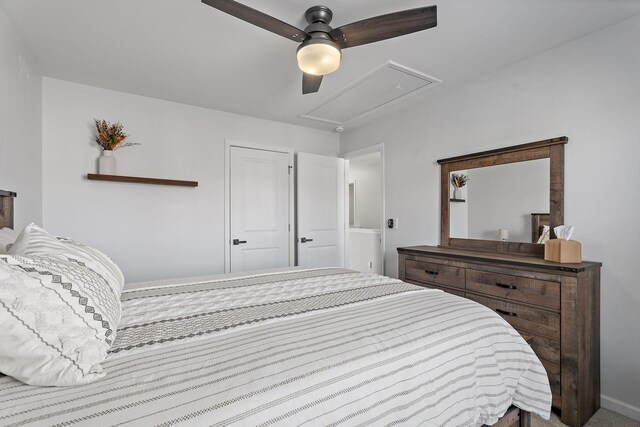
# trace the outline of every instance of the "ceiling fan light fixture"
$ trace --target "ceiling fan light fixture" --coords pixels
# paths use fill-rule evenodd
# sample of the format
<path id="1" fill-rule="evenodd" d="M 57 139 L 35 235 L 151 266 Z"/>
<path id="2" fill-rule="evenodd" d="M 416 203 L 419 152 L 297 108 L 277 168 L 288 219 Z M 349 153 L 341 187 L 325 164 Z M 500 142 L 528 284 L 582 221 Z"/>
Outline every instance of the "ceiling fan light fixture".
<path id="1" fill-rule="evenodd" d="M 437 26 L 437 6 L 420 7 L 373 17 L 334 28 L 330 26 L 334 14 L 327 6 L 312 6 L 305 12 L 305 19 L 309 25 L 303 30 L 291 25 L 265 13 L 243 4 L 236 0 L 200 0 L 205 4 L 275 34 L 300 43 L 297 52 L 298 67 L 303 71 L 302 94 L 317 93 L 324 75 L 332 73 L 339 68 L 341 60 L 341 49 L 355 47 L 425 30 Z"/>
<path id="2" fill-rule="evenodd" d="M 309 39 L 299 46 L 297 53 L 297 59 L 299 68 L 305 73 L 319 76 L 329 74 L 335 71 L 339 68 L 341 59 L 341 52 L 337 44 L 329 40 L 321 39 Z"/>

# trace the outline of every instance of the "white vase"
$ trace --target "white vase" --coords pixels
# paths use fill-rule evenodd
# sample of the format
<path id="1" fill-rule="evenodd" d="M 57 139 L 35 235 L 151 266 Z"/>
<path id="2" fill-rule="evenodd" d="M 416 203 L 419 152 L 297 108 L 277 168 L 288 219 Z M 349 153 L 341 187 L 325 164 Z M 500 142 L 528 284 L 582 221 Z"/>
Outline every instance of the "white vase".
<path id="1" fill-rule="evenodd" d="M 462 199 L 462 193 L 461 188 L 456 188 L 458 187 L 454 188 L 453 197 L 454 199 L 458 199 L 458 200 Z"/>
<path id="2" fill-rule="evenodd" d="M 108 175 L 116 175 L 116 160 L 114 156 L 112 150 L 103 150 L 103 154 L 98 161 L 98 173 Z"/>

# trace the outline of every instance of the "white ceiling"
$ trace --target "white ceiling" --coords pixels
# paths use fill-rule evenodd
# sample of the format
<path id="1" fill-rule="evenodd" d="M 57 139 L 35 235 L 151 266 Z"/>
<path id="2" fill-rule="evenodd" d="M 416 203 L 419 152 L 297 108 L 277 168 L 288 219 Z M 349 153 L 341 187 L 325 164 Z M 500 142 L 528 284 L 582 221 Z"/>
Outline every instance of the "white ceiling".
<path id="1" fill-rule="evenodd" d="M 300 117 L 360 77 L 390 60 L 443 80 L 442 84 L 421 96 L 467 82 L 521 60 L 616 23 L 640 13 L 640 0 L 394 0 L 322 0 L 334 13 L 333 27 L 369 17 L 404 9 L 434 4 L 438 6 L 438 26 L 431 30 L 343 51 L 342 67 L 335 73 L 325 77 L 319 93 L 302 96 L 301 77 L 295 60 L 296 44 L 213 9 L 196 0 L 0 0 L 0 6 L 35 59 L 43 75 L 136 94 L 307 126 L 331 129 L 331 125 L 314 122 Z M 241 0 L 246 4 L 301 28 L 305 26 L 303 12 L 321 0 Z"/>

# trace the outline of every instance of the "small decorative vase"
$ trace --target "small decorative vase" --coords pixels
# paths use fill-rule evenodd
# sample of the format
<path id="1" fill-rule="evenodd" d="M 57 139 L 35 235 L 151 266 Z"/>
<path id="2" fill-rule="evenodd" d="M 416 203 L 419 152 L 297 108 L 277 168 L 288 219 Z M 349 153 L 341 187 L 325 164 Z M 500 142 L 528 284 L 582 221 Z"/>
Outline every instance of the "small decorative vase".
<path id="1" fill-rule="evenodd" d="M 455 199 L 462 199 L 462 193 L 461 188 L 456 187 L 454 188 L 453 197 Z"/>
<path id="2" fill-rule="evenodd" d="M 103 150 L 103 154 L 98 161 L 98 173 L 108 175 L 116 175 L 116 160 L 114 156 L 112 150 Z"/>

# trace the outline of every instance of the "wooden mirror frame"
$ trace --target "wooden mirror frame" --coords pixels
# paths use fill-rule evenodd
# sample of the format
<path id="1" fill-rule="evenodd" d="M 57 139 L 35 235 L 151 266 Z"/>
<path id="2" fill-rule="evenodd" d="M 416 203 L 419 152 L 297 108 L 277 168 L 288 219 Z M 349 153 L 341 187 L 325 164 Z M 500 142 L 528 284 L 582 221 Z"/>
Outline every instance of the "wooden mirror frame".
<path id="1" fill-rule="evenodd" d="M 441 170 L 441 237 L 440 246 L 445 247 L 470 250 L 517 254 L 544 257 L 544 245 L 532 243 L 474 239 L 454 238 L 450 237 L 450 177 L 450 172 L 548 158 L 550 159 L 550 197 L 549 206 L 551 235 L 553 238 L 553 227 L 564 224 L 564 145 L 568 142 L 568 138 L 564 136 L 551 139 L 465 155 L 438 160 Z"/>

